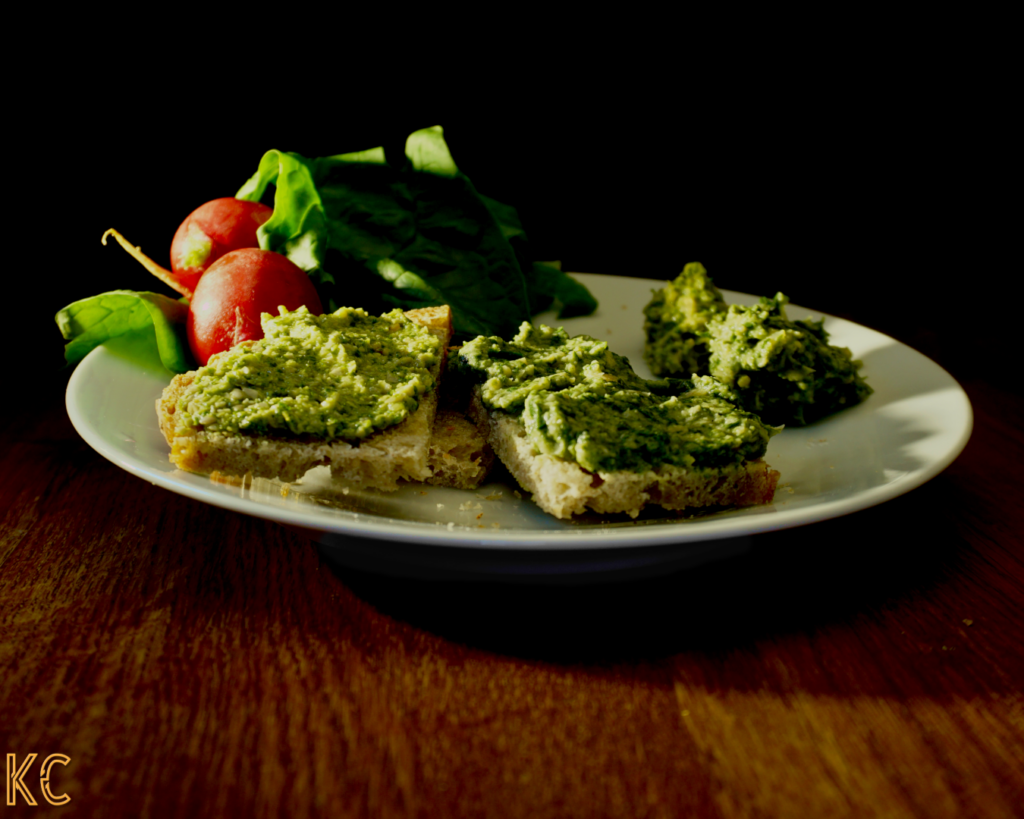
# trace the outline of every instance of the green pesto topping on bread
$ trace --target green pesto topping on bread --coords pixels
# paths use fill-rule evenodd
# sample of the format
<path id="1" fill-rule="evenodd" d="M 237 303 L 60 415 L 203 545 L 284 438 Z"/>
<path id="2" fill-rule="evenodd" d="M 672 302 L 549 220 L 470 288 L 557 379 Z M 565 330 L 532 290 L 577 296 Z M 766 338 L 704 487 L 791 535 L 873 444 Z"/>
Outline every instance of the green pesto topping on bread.
<path id="1" fill-rule="evenodd" d="M 410 320 L 398 309 L 375 318 L 359 308 L 342 308 L 330 314 L 312 315 L 304 306 L 295 311 L 262 316 L 264 339 L 213 356 L 205 367 L 200 368 L 178 401 L 177 424 L 209 432 L 257 435 L 312 436 L 326 440 L 357 440 L 399 423 L 417 409 L 419 397 L 434 387 L 432 370 L 441 356 L 440 342 L 429 330 Z"/>
<path id="2" fill-rule="evenodd" d="M 735 392 L 711 378 L 646 380 L 634 373 L 627 359 L 609 351 L 607 343 L 587 336 L 569 337 L 565 330 L 525 323 L 511 341 L 481 336 L 460 348 L 458 369 L 478 381 L 484 407 L 518 416 L 537 452 L 575 462 L 591 472 L 645 471 L 668 465 L 702 468 L 719 468 L 762 457 L 775 430 L 738 406 Z"/>

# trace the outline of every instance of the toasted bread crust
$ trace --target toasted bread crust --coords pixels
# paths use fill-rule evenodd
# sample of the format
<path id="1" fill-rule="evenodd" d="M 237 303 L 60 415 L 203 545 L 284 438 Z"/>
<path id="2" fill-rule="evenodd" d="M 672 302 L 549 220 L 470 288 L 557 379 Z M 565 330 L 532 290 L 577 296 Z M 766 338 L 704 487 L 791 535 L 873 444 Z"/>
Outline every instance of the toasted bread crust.
<path id="1" fill-rule="evenodd" d="M 442 354 L 432 370 L 435 381 L 435 389 L 420 398 L 418 408 L 401 423 L 378 432 L 354 444 L 343 441 L 322 441 L 310 436 L 300 439 L 282 436 L 212 433 L 193 429 L 177 430 L 174 418 L 179 397 L 195 376 L 194 371 L 176 376 L 156 403 L 160 429 L 171 448 L 170 461 L 183 470 L 204 474 L 219 472 L 227 475 L 260 477 L 290 482 L 297 480 L 314 466 L 330 465 L 333 476 L 345 485 L 355 488 L 397 489 L 399 480 L 425 480 L 432 476 L 429 464 L 429 444 L 438 402 L 438 387 L 448 343 L 452 334 L 451 308 L 443 306 L 406 311 L 406 315 L 435 334 L 442 343 Z"/>
<path id="2" fill-rule="evenodd" d="M 590 473 L 575 463 L 537 452 L 529 441 L 525 429 L 515 417 L 502 412 L 489 412 L 484 408 L 477 390 L 470 405 L 469 415 L 478 425 L 499 458 L 523 488 L 532 493 L 533 499 L 542 509 L 558 518 L 568 518 L 589 509 L 599 513 L 625 513 L 635 518 L 648 503 L 676 511 L 691 508 L 758 505 L 771 502 L 780 475 L 761 459 L 718 470 L 700 470 L 668 465 L 644 472 Z"/>

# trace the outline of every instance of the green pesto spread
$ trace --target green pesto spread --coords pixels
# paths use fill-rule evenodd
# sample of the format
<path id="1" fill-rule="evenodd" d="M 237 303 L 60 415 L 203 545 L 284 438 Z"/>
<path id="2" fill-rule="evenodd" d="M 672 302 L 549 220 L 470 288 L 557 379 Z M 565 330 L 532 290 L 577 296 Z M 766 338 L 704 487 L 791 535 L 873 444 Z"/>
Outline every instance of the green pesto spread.
<path id="1" fill-rule="evenodd" d="M 479 336 L 462 347 L 458 353 L 461 372 L 471 372 L 482 385 L 482 400 L 488 408 L 520 413 L 526 399 L 531 393 L 562 390 L 580 383 L 589 385 L 594 391 L 602 391 L 609 385 L 628 389 L 645 390 L 647 382 L 634 373 L 627 359 L 610 351 L 606 342 L 582 335 L 570 338 L 563 328 L 556 329 L 543 325 L 536 327 L 524 321 L 517 335 L 510 342 L 494 337 Z"/>
<path id="2" fill-rule="evenodd" d="M 666 464 L 700 468 L 719 468 L 762 457 L 775 430 L 736 405 L 738 399 L 734 391 L 711 378 L 644 380 L 633 371 L 627 359 L 610 351 L 606 343 L 587 336 L 569 337 L 565 330 L 524 323 L 512 341 L 480 336 L 460 348 L 457 368 L 480 383 L 484 406 L 518 416 L 537 451 L 574 462 L 590 472 L 647 471 Z"/>
<path id="3" fill-rule="evenodd" d="M 860 402 L 873 391 L 858 372 L 861 362 L 854 360 L 849 349 L 830 345 L 822 321 L 788 321 L 784 308 L 789 299 L 779 292 L 774 298 L 761 298 L 759 304 L 750 307 L 731 305 L 727 311 L 712 318 L 707 325 L 710 373 L 719 380 L 734 387 L 746 409 L 759 415 L 768 423 L 803 425 L 843 408 Z"/>
<path id="4" fill-rule="evenodd" d="M 696 262 L 687 264 L 677 278 L 653 293 L 652 301 L 644 308 L 645 347 L 644 358 L 654 375 L 682 376 L 687 377 L 695 373 L 706 373 L 709 357 L 704 330 L 709 318 L 726 310 L 726 305 L 721 293 L 714 285 L 702 264 Z"/>
<path id="5" fill-rule="evenodd" d="M 360 440 L 378 430 L 398 424 L 417 409 L 419 397 L 430 390 L 435 382 L 431 370 L 440 355 L 440 339 L 397 309 L 376 318 L 360 308 L 342 308 L 330 314 L 314 315 L 302 306 L 292 313 L 282 308 L 280 316 L 262 314 L 263 339 L 213 356 L 178 399 L 178 425 L 211 432 L 297 436 L 308 435 L 323 439 Z"/>
<path id="6" fill-rule="evenodd" d="M 736 389 L 739 405 L 773 425 L 804 425 L 864 399 L 872 392 L 858 371 L 860 364 L 847 349 L 830 345 L 822 321 L 789 321 L 783 307 L 789 300 L 781 293 L 752 307 L 728 306 L 701 264 L 689 263 L 675 280 L 656 292 L 644 311 L 645 360 L 655 375 L 688 377 L 694 374 L 709 375 Z"/>

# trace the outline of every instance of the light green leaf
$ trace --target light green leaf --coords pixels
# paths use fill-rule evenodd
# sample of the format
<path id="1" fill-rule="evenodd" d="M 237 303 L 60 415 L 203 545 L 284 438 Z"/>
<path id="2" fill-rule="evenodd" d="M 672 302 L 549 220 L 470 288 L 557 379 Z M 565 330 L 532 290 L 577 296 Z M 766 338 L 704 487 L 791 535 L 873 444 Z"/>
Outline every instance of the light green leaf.
<path id="1" fill-rule="evenodd" d="M 161 362 L 171 371 L 181 373 L 189 370 L 187 348 L 176 327 L 183 327 L 187 314 L 187 304 L 157 293 L 117 290 L 104 293 L 74 302 L 58 312 L 55 319 L 66 341 L 65 357 L 68 364 L 75 364 L 93 349 L 107 341 L 127 334 L 153 330 Z"/>
<path id="2" fill-rule="evenodd" d="M 407 157 L 415 170 L 447 177 L 455 177 L 459 171 L 444 140 L 442 126 L 434 126 L 414 132 L 407 138 L 405 152 Z"/>
<path id="3" fill-rule="evenodd" d="M 325 213 L 309 162 L 297 154 L 272 150 L 263 155 L 258 171 L 237 191 L 236 198 L 257 201 L 261 198 L 269 184 L 276 184 L 273 215 L 256 231 L 261 248 L 281 253 L 310 275 L 314 282 L 333 282 L 333 278 L 323 268 L 327 247 L 327 227 Z"/>

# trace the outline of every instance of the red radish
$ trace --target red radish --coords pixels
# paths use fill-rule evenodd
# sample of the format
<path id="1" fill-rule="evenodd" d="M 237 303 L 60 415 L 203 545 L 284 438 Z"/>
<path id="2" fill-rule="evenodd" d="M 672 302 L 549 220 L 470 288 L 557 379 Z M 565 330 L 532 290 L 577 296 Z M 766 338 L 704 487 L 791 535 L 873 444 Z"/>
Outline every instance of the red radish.
<path id="1" fill-rule="evenodd" d="M 196 285 L 187 320 L 187 334 L 190 347 L 200 365 L 205 365 L 211 356 L 228 349 L 243 341 L 262 338 L 261 313 L 277 315 L 279 305 L 293 311 L 304 304 L 315 315 L 323 312 L 320 300 L 311 281 L 305 272 L 281 254 L 257 248 L 247 248 L 229 252 L 210 265 Z"/>
<path id="2" fill-rule="evenodd" d="M 256 229 L 270 218 L 274 209 L 260 203 L 225 197 L 207 202 L 195 210 L 181 223 L 174 236 L 171 247 L 171 270 L 175 278 L 189 291 L 194 291 L 201 276 L 215 262 L 225 254 L 238 249 L 259 247 Z"/>

